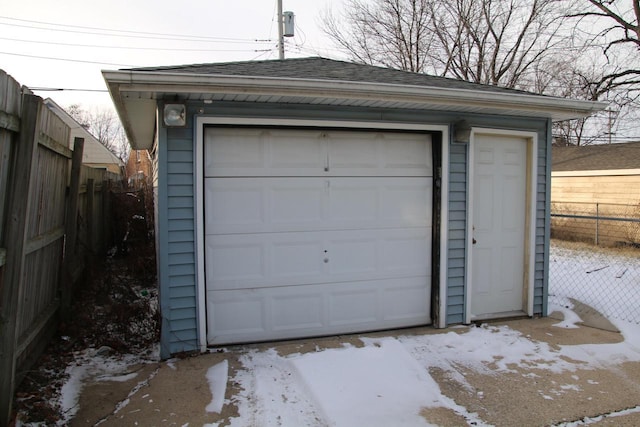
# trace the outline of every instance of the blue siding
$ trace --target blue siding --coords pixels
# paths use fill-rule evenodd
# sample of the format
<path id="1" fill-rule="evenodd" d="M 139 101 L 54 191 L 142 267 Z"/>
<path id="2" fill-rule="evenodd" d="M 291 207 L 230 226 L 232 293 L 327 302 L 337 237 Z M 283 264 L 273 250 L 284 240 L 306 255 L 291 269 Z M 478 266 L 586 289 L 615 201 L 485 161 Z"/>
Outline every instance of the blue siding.
<path id="1" fill-rule="evenodd" d="M 550 232 L 550 222 L 545 221 L 550 215 L 550 187 L 551 165 L 550 157 L 551 155 L 551 120 L 544 121 L 538 130 L 538 149 L 537 158 L 538 166 L 537 173 L 538 183 L 537 188 L 536 217 L 535 221 L 536 227 L 536 249 L 534 273 L 534 314 L 545 316 L 547 303 L 548 261 L 550 240 L 546 237 Z"/>
<path id="2" fill-rule="evenodd" d="M 167 129 L 161 128 L 159 131 L 160 161 L 159 185 L 162 203 L 158 205 L 162 230 L 159 236 L 160 251 L 162 255 L 159 267 L 163 303 L 161 307 L 163 319 L 161 357 L 168 357 L 172 354 L 185 351 L 198 350 L 196 269 L 194 198 L 194 155 L 193 128 Z"/>
<path id="3" fill-rule="evenodd" d="M 467 145 L 455 143 L 450 145 L 449 186 L 448 258 L 446 312 L 446 324 L 462 323 L 465 311 L 464 300 L 466 265 L 466 211 L 467 189 Z"/>

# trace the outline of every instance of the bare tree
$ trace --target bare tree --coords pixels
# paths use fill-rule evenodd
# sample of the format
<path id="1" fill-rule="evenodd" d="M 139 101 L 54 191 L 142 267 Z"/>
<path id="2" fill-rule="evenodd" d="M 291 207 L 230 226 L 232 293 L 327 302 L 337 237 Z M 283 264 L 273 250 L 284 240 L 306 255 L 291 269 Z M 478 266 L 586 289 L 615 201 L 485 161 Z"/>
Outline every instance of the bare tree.
<path id="1" fill-rule="evenodd" d="M 72 104 L 67 109 L 68 113 L 101 143 L 115 155 L 125 162 L 128 157 L 129 149 L 129 145 L 123 128 L 115 112 L 111 109 L 103 107 L 96 107 L 90 110 L 85 109 L 79 104 Z"/>
<path id="2" fill-rule="evenodd" d="M 425 72 L 475 82 L 515 88 L 548 53 L 550 49 L 562 43 L 562 16 L 559 0 L 454 0 L 450 2 L 435 0 L 349 0 L 345 11 L 339 18 L 328 12 L 323 19 L 323 30 L 339 47 L 348 53 L 353 60 L 416 72 Z"/>
<path id="3" fill-rule="evenodd" d="M 342 16 L 337 17 L 328 11 L 322 19 L 323 30 L 341 49 L 347 52 L 354 61 L 371 64 L 378 64 L 393 68 L 416 72 L 427 71 L 428 52 L 433 43 L 434 36 L 429 29 L 430 21 L 430 0 L 377 0 L 370 2 L 363 0 L 349 0 Z M 347 26 L 343 25 L 342 19 L 346 21 Z"/>
<path id="4" fill-rule="evenodd" d="M 569 144 L 582 145 L 613 142 L 616 128 L 624 133 L 624 124 L 628 125 L 630 121 L 624 116 L 633 116 L 640 93 L 640 28 L 638 24 L 640 16 L 639 0 L 583 0 L 579 2 L 573 2 L 572 8 L 567 11 L 567 17 L 573 18 L 574 30 L 571 39 L 573 45 L 579 49 L 575 55 L 568 54 L 557 62 L 567 64 L 562 71 L 550 67 L 546 71 L 555 70 L 550 80 L 553 89 L 540 91 L 558 96 L 594 100 L 603 100 L 611 103 L 608 109 L 591 117 L 554 124 L 554 135 Z"/>
<path id="5" fill-rule="evenodd" d="M 537 93 L 596 101 L 609 101 L 611 105 L 607 112 L 583 119 L 555 125 L 554 134 L 568 143 L 582 145 L 609 141 L 619 118 L 626 114 L 640 98 L 639 41 L 640 0 L 450 0 L 347 0 L 344 12 L 337 16 L 328 11 L 322 19 L 323 31 L 355 61 L 411 71 L 440 75 L 473 82 L 527 90 Z"/>
<path id="6" fill-rule="evenodd" d="M 587 39 L 587 46 L 601 49 L 603 67 L 606 71 L 600 78 L 591 82 L 595 90 L 602 94 L 621 88 L 627 92 L 627 96 L 633 98 L 640 96 L 640 0 L 584 0 L 575 4 L 578 10 L 571 12 L 568 16 L 579 19 L 578 25 L 584 33 Z M 584 11 L 585 4 L 590 7 Z"/>

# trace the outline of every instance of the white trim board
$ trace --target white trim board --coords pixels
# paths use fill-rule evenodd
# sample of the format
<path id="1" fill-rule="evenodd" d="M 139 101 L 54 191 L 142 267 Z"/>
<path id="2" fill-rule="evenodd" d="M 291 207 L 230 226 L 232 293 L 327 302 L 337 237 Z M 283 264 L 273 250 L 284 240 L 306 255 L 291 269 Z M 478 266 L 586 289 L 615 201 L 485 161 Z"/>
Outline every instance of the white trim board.
<path id="1" fill-rule="evenodd" d="M 475 136 L 479 134 L 486 135 L 510 136 L 527 139 L 528 144 L 527 150 L 528 164 L 527 170 L 530 174 L 526 177 L 528 185 L 527 211 L 529 218 L 525 225 L 528 229 L 525 241 L 528 245 L 525 249 L 526 258 L 525 263 L 525 274 L 527 282 L 523 284 L 526 297 L 526 307 L 523 303 L 524 312 L 529 316 L 533 316 L 534 306 L 535 269 L 537 189 L 538 177 L 537 169 L 538 163 L 538 136 L 536 132 L 483 128 L 472 128 L 468 150 L 467 189 L 468 198 L 467 219 L 466 248 L 465 303 L 464 323 L 467 324 L 473 321 L 471 310 L 472 280 L 472 255 L 471 243 L 473 239 L 472 225 L 473 221 L 474 198 L 471 180 L 474 175 L 474 160 L 473 147 Z"/>

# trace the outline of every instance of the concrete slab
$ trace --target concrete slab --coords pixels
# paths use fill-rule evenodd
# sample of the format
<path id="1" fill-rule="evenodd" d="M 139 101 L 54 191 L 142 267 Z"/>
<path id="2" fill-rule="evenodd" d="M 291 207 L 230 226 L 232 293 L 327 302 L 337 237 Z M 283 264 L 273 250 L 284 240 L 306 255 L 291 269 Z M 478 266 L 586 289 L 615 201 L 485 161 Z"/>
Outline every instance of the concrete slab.
<path id="1" fill-rule="evenodd" d="M 323 349 L 341 347 L 346 343 L 361 347 L 360 335 L 345 336 L 231 347 L 227 347 L 225 353 L 213 353 L 167 362 L 162 362 L 136 367 L 139 376 L 127 382 L 90 381 L 84 388 L 80 398 L 80 410 L 71 422 L 72 426 L 96 425 L 109 426 L 132 425 L 166 426 L 200 425 L 210 424 L 227 425 L 231 417 L 238 416 L 238 409 L 234 403 L 234 397 L 243 391 L 232 379 L 242 367 L 239 358 L 250 350 L 263 351 L 273 347 L 280 355 L 313 352 Z M 588 418 L 596 425 L 640 425 L 640 414 L 620 412 L 640 405 L 640 363 L 631 362 L 615 365 L 609 369 L 592 369 L 575 362 L 575 370 L 558 373 L 535 368 L 514 367 L 513 372 L 496 372 L 482 373 L 460 366 L 453 372 L 432 368 L 429 373 L 439 383 L 442 393 L 487 423 L 497 426 L 531 426 L 552 425 Z M 555 348 L 564 345 L 616 343 L 623 341 L 621 333 L 587 327 L 569 329 L 554 327 L 558 320 L 551 318 L 502 321 L 494 324 L 507 326 L 520 332 L 530 340 L 544 342 Z M 211 400 L 206 374 L 208 368 L 224 360 L 229 362 L 229 379 L 225 396 L 226 401 L 221 414 L 207 413 L 204 409 Z M 423 408 L 421 415 L 431 424 L 443 426 L 456 426 L 468 424 L 464 418 L 449 408 Z M 466 332 L 466 328 L 438 330 L 428 327 L 368 334 L 365 337 L 461 332 Z M 464 378 L 467 384 L 461 384 L 457 378 Z"/>
<path id="2" fill-rule="evenodd" d="M 581 324 L 593 328 L 614 332 L 619 332 L 618 328 L 614 325 L 596 309 L 575 299 L 569 298 L 569 299 L 573 305 L 572 309 L 582 320 Z M 564 318 L 561 312 L 553 312 L 549 317 L 561 320 Z"/>

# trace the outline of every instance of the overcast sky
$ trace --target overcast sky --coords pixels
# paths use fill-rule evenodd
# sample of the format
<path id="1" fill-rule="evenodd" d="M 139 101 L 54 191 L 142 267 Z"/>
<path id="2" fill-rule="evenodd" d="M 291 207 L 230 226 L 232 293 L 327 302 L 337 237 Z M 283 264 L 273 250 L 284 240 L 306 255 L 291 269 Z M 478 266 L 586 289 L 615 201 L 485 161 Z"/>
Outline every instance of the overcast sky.
<path id="1" fill-rule="evenodd" d="M 21 84 L 33 88 L 62 88 L 66 91 L 36 91 L 42 98 L 50 97 L 64 107 L 78 102 L 86 106 L 110 104 L 110 97 L 104 92 L 72 91 L 68 89 L 106 90 L 100 70 L 145 66 L 169 65 L 277 58 L 276 0 L 184 0 L 170 2 L 166 0 L 114 0 L 99 2 L 92 0 L 4 0 L 0 9 L 0 68 L 9 74 Z M 343 57 L 319 29 L 320 15 L 329 8 L 339 12 L 343 0 L 283 0 L 283 10 L 295 12 L 296 35 L 286 40 L 287 57 L 321 56 L 339 59 Z"/>

